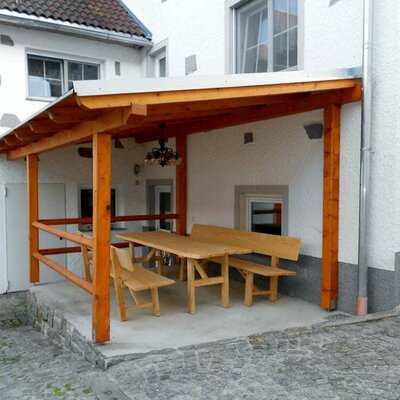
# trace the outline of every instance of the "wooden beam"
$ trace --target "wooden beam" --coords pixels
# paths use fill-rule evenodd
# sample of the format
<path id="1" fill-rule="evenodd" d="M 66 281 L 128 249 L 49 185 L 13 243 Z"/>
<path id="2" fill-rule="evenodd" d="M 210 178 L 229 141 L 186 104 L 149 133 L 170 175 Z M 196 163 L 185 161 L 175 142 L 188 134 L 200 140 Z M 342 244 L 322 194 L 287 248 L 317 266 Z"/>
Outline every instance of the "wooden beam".
<path id="1" fill-rule="evenodd" d="M 89 293 L 92 293 L 93 288 L 91 283 L 85 280 L 79 276 L 71 272 L 66 268 L 60 265 L 54 261 L 43 255 L 38 252 L 34 252 L 32 255 L 39 263 L 39 261 L 43 263 L 55 271 L 69 280 Z"/>
<path id="2" fill-rule="evenodd" d="M 39 204 L 38 181 L 38 156 L 35 154 L 31 154 L 27 156 L 27 187 L 28 209 L 28 221 L 29 243 L 29 252 L 30 282 L 35 283 L 40 281 L 39 264 L 38 260 L 34 257 L 34 253 L 38 252 L 39 248 L 39 231 L 32 225 L 39 220 Z"/>
<path id="3" fill-rule="evenodd" d="M 339 190 L 340 168 L 340 122 L 341 110 L 340 105 L 333 104 L 325 107 L 324 112 L 324 162 L 323 185 L 323 226 L 322 249 L 322 266 L 321 289 L 321 306 L 327 310 L 334 310 L 337 306 L 338 292 L 338 240 L 339 218 Z"/>
<path id="4" fill-rule="evenodd" d="M 112 139 L 110 134 L 96 134 L 93 138 L 93 245 L 93 263 L 94 267 L 93 278 L 92 326 L 92 333 L 93 339 L 96 343 L 110 341 L 110 243 L 111 205 L 111 147 Z"/>
<path id="5" fill-rule="evenodd" d="M 66 107 L 62 108 L 55 108 L 48 111 L 48 116 L 50 120 L 57 124 L 69 124 L 80 123 L 91 119 L 96 118 L 97 114 L 96 112 L 92 112 L 87 110 L 83 110 L 77 107 Z"/>
<path id="6" fill-rule="evenodd" d="M 7 136 L 4 139 L 4 141 L 8 146 L 13 147 L 19 146 L 23 144 L 23 141 L 19 139 L 19 138 L 12 134 Z"/>
<path id="7" fill-rule="evenodd" d="M 40 140 L 34 143 L 29 144 L 8 152 L 8 159 L 12 160 L 24 157 L 28 154 L 34 154 L 59 148 L 64 146 L 73 144 L 88 140 L 96 133 L 107 132 L 126 124 L 131 113 L 131 107 L 127 107 L 108 112 L 92 120 L 83 122 L 70 129 L 60 131 L 52 136 Z"/>
<path id="8" fill-rule="evenodd" d="M 214 116 L 201 121 L 178 124 L 167 123 L 163 132 L 163 136 L 168 137 L 172 137 L 181 134 L 189 134 L 201 132 L 205 132 L 213 130 L 275 118 L 320 109 L 332 103 L 345 104 L 361 100 L 361 86 L 359 85 L 353 88 L 318 94 L 306 97 L 299 100 L 285 102 L 273 105 L 266 105 L 245 113 L 238 113 L 233 115 L 223 116 Z M 135 138 L 137 143 L 141 143 L 153 140 L 157 140 L 160 137 L 158 132 L 143 133 L 138 130 Z"/>
<path id="9" fill-rule="evenodd" d="M 32 119 L 34 120 L 29 121 L 27 125 L 28 125 L 32 132 L 37 134 L 48 133 L 52 133 L 58 131 L 60 128 L 57 124 L 52 121 L 48 119 L 42 120 L 36 120 Z"/>
<path id="10" fill-rule="evenodd" d="M 220 99 L 245 98 L 249 97 L 273 95 L 331 90 L 345 88 L 353 87 L 360 82 L 356 79 L 342 79 L 336 80 L 293 83 L 287 84 L 278 84 L 238 87 L 186 90 L 162 91 L 157 92 L 137 93 L 94 96 L 85 96 L 77 97 L 77 101 L 80 107 L 90 109 L 97 109 L 119 107 L 126 107 L 132 104 L 145 104 L 149 105 L 154 104 L 180 103 L 196 101 L 204 101 Z"/>
<path id="11" fill-rule="evenodd" d="M 181 158 L 181 163 L 176 168 L 176 211 L 178 215 L 177 225 L 176 230 L 178 234 L 182 235 L 186 235 L 187 219 L 187 135 L 181 135 L 176 138 L 176 150 Z"/>

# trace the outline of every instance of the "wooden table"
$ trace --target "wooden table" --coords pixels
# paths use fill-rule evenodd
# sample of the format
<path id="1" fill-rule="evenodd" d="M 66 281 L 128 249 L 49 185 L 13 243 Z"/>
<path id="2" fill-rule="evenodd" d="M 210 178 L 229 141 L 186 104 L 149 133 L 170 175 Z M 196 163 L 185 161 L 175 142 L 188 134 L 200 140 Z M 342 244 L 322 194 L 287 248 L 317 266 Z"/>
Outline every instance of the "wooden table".
<path id="1" fill-rule="evenodd" d="M 251 249 L 242 248 L 219 243 L 200 241 L 188 237 L 160 231 L 153 231 L 151 232 L 146 232 L 119 234 L 115 237 L 129 242 L 133 249 L 135 243 L 149 247 L 152 249 L 147 257 L 135 258 L 133 252 L 134 262 L 148 262 L 154 259 L 160 260 L 157 251 L 165 251 L 176 255 L 187 260 L 187 279 L 188 301 L 188 313 L 195 314 L 195 287 L 221 284 L 221 305 L 225 308 L 229 308 L 229 275 L 228 256 L 234 254 L 241 254 L 252 253 Z M 213 258 L 221 258 L 221 276 L 213 277 L 209 277 L 203 267 L 202 262 Z M 201 278 L 196 280 L 195 273 L 196 269 Z"/>

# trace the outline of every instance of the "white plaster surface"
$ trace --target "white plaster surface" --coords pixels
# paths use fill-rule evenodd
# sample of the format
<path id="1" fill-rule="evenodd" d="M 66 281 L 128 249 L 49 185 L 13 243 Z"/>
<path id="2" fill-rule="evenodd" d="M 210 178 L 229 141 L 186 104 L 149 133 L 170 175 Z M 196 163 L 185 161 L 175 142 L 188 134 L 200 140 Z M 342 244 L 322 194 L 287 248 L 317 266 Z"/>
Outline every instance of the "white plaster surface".
<path id="1" fill-rule="evenodd" d="M 253 184 L 289 184 L 289 234 L 302 237 L 302 253 L 321 258 L 322 211 L 321 207 L 323 146 L 322 140 L 308 141 L 303 128 L 304 123 L 322 120 L 322 111 L 309 113 L 197 135 L 191 135 L 188 141 L 189 167 L 188 231 L 193 222 L 233 226 L 234 216 L 234 185 Z M 400 82 L 398 75 L 400 64 L 400 0 L 386 0 L 374 3 L 373 85 L 374 93 L 372 122 L 373 128 L 371 178 L 371 198 L 368 229 L 370 266 L 390 270 L 394 268 L 394 253 L 400 250 L 400 214 L 398 204 L 400 193 L 400 162 L 398 154 L 398 145 L 400 137 Z M 225 69 L 225 48 L 228 43 L 225 33 L 225 2 L 221 0 L 170 0 L 163 2 L 156 0 L 128 0 L 127 5 L 153 31 L 155 44 L 168 37 L 169 72 L 170 76 L 184 76 L 185 57 L 196 53 L 198 68 L 194 75 L 223 74 Z M 104 59 L 106 77 L 113 77 L 113 60 L 121 61 L 122 76 L 145 76 L 144 64 L 135 50 L 72 38 L 55 40 L 47 34 L 1 26 L 1 33 L 10 34 L 16 44 L 14 47 L 0 46 L 0 74 L 2 78 L 0 89 L 0 112 L 14 112 L 21 118 L 36 110 L 40 104 L 25 101 L 25 66 L 22 61 L 25 47 L 40 48 Z M 304 69 L 321 69 L 352 66 L 361 63 L 362 29 L 362 0 L 342 0 L 329 7 L 329 1 L 304 0 Z M 342 110 L 339 260 L 348 263 L 357 263 L 359 168 L 361 104 L 345 105 Z M 124 195 L 121 206 L 125 213 L 145 213 L 145 178 L 175 177 L 173 169 L 145 168 L 138 178 L 140 184 L 136 187 L 132 169 L 134 164 L 142 160 L 148 147 L 130 144 L 114 158 L 114 180 Z M 77 216 L 77 185 L 90 183 L 90 161 L 77 158 L 76 147 L 43 155 L 40 169 L 42 182 L 67 182 L 67 216 Z M 8 163 L 0 156 L 0 194 L 6 182 L 25 182 L 25 169 L 22 161 Z M 0 293 L 6 287 L 4 223 L 0 223 Z M 253 130 L 254 144 L 243 145 L 243 133 Z M 4 198 L 0 196 L 0 219 L 4 212 Z M 77 262 L 68 257 L 72 269 L 78 270 Z M 138 230 L 141 224 L 133 224 L 128 226 Z"/>
<path id="2" fill-rule="evenodd" d="M 253 307 L 243 306 L 244 285 L 238 282 L 231 281 L 231 305 L 229 309 L 225 309 L 220 306 L 220 286 L 196 288 L 196 314 L 192 315 L 186 312 L 186 283 L 179 282 L 175 285 L 160 288 L 161 316 L 157 318 L 151 314 L 151 309 L 147 309 L 128 313 L 129 320 L 122 322 L 118 320 L 114 294 L 112 289 L 111 342 L 97 348 L 107 357 L 113 357 L 192 345 L 294 327 L 308 326 L 320 322 L 329 314 L 315 305 L 288 297 L 282 297 L 277 303 L 273 304 L 262 298 L 256 298 Z M 91 321 L 91 297 L 86 293 L 69 282 L 62 282 L 37 286 L 31 289 L 35 294 L 39 302 L 51 307 L 64 314 L 65 318 L 87 338 L 91 339 L 92 326 Z M 130 297 L 127 293 L 126 300 Z"/>

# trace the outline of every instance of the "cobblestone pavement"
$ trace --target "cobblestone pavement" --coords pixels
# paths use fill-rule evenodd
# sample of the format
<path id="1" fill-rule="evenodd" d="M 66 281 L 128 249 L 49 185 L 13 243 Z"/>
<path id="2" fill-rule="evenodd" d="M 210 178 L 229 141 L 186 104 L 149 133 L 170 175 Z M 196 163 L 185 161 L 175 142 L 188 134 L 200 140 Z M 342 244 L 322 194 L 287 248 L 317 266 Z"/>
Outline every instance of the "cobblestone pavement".
<path id="1" fill-rule="evenodd" d="M 306 400 L 319 399 L 400 399 L 400 316 L 377 321 L 331 327 L 270 333 L 246 339 L 214 344 L 186 350 L 181 350 L 165 355 L 156 355 L 116 365 L 108 370 L 121 388 L 132 393 L 132 397 L 139 400 L 162 399 L 190 400 L 195 399 L 219 400 L 302 399 Z"/>
<path id="2" fill-rule="evenodd" d="M 168 352 L 118 364 L 105 372 L 97 370 L 67 349 L 61 348 L 16 318 L 14 313 L 12 319 L 0 318 L 0 400 L 76 399 L 125 400 L 171 399 L 180 400 L 204 399 L 208 400 L 319 399 L 400 399 L 400 316 L 362 323 L 273 332 L 247 338 L 221 342 Z M 0 308 L 5 312 L 0 297 Z"/>

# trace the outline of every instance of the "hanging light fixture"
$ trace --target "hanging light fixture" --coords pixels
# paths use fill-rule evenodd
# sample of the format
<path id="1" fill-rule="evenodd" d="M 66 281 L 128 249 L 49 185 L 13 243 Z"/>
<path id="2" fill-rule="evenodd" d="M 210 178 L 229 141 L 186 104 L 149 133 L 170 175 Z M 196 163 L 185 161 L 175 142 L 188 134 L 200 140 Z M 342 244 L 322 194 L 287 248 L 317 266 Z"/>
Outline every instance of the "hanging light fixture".
<path id="1" fill-rule="evenodd" d="M 159 148 L 154 147 L 150 152 L 148 152 L 145 158 L 144 163 L 150 165 L 161 165 L 162 167 L 167 166 L 178 165 L 181 163 L 181 159 L 178 153 L 173 149 L 166 146 L 167 139 L 162 137 L 162 132 L 159 141 Z M 162 131 L 164 128 L 164 124 L 159 125 Z"/>

